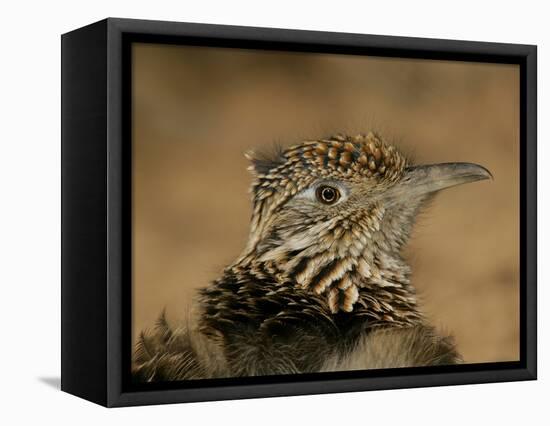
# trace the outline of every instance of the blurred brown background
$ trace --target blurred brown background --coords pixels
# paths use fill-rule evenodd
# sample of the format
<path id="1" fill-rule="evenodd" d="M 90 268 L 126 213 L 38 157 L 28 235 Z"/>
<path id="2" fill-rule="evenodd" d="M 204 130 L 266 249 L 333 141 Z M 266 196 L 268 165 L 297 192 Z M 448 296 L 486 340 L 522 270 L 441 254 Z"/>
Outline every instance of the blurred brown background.
<path id="1" fill-rule="evenodd" d="M 243 153 L 251 148 L 278 143 L 286 145 L 339 132 L 357 133 L 375 129 L 420 163 L 459 161 L 476 162 L 489 168 L 496 179 L 453 188 L 442 192 L 419 220 L 406 254 L 413 268 L 413 281 L 419 292 L 423 308 L 433 323 L 453 333 L 466 362 L 519 360 L 519 68 L 512 65 L 488 64 L 386 58 L 137 44 L 133 50 L 134 238 L 133 333 L 152 326 L 164 306 L 171 321 L 184 317 L 195 290 L 217 277 L 223 267 L 236 258 L 246 242 L 250 212 L 248 189 L 251 180 Z"/>

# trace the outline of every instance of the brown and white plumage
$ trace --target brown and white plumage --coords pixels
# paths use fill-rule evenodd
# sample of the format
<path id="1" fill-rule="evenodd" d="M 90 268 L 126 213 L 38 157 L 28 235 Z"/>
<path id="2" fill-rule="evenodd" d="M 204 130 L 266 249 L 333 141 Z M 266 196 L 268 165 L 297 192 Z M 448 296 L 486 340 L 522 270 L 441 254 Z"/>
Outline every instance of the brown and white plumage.
<path id="1" fill-rule="evenodd" d="M 152 335 L 142 334 L 136 351 L 134 377 L 140 381 L 154 381 L 243 376 L 448 364 L 461 361 L 450 336 L 439 336 L 418 311 L 414 288 L 410 282 L 410 269 L 400 252 L 408 239 L 418 211 L 434 193 L 444 188 L 491 177 L 484 167 L 468 163 L 454 163 L 414 166 L 394 147 L 385 143 L 377 134 L 351 136 L 340 135 L 324 140 L 307 141 L 268 156 L 248 154 L 255 179 L 252 186 L 253 210 L 248 244 L 236 261 L 225 269 L 221 277 L 199 292 L 197 313 L 190 322 L 173 330 L 162 316 Z"/>

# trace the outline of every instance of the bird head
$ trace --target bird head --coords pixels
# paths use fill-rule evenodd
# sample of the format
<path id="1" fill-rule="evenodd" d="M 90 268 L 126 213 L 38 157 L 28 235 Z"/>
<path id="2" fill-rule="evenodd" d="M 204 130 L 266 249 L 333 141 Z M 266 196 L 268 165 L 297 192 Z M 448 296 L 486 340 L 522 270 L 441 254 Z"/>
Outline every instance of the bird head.
<path id="1" fill-rule="evenodd" d="M 247 153 L 255 179 L 252 186 L 253 209 L 249 242 L 238 263 L 263 262 L 274 266 L 281 281 L 294 283 L 297 287 L 325 297 L 332 313 L 352 311 L 362 288 L 388 288 L 408 285 L 409 268 L 399 253 L 409 237 L 418 211 L 433 194 L 442 189 L 491 177 L 490 171 L 481 166 L 469 163 L 451 163 L 427 165 L 413 165 L 393 146 L 386 143 L 375 133 L 352 137 L 341 135 L 321 140 L 307 141 L 270 155 Z"/>

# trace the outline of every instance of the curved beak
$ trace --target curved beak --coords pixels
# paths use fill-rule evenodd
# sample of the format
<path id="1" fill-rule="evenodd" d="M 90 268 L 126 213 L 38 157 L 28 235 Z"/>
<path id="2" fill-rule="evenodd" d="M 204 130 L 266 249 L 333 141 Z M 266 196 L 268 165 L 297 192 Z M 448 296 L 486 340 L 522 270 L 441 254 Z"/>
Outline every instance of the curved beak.
<path id="1" fill-rule="evenodd" d="M 446 163 L 427 165 L 410 166 L 406 168 L 402 179 L 398 185 L 396 185 L 400 196 L 416 196 L 420 197 L 434 193 L 443 189 L 467 183 L 488 179 L 493 179 L 491 172 L 481 165 L 470 163 Z"/>

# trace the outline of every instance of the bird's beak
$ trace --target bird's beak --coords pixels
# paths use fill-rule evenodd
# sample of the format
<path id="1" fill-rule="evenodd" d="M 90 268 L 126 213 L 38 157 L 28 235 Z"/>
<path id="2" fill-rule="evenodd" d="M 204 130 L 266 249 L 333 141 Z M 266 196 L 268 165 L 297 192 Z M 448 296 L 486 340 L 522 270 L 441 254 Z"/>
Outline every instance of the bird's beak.
<path id="1" fill-rule="evenodd" d="M 440 163 L 442 164 L 422 165 L 407 167 L 399 186 L 400 195 L 417 196 L 421 196 L 430 194 L 446 188 L 467 183 L 488 179 L 493 177 L 489 170 L 480 165 L 469 163 Z"/>

